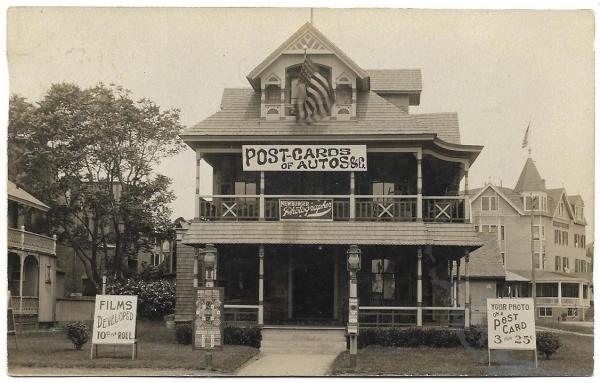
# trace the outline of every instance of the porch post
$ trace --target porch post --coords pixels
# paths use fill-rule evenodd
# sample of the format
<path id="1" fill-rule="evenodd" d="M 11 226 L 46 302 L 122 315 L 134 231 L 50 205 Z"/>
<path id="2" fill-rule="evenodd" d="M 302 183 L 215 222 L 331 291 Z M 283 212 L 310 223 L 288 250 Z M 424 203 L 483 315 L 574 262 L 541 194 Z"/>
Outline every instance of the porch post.
<path id="1" fill-rule="evenodd" d="M 20 264 L 20 269 L 19 290 L 19 314 L 22 314 L 23 290 L 23 283 L 24 263 L 24 259 L 25 261 L 23 254 L 19 254 Z"/>
<path id="2" fill-rule="evenodd" d="M 464 308 L 465 312 L 465 322 L 464 324 L 465 328 L 470 327 L 470 316 L 471 312 L 470 299 L 470 285 L 468 268 L 469 264 L 469 254 L 468 250 L 465 250 L 465 304 Z"/>
<path id="3" fill-rule="evenodd" d="M 455 283 L 455 293 L 456 307 L 460 307 L 459 300 L 459 294 L 460 274 L 460 258 L 456 260 L 456 264 Z"/>
<path id="4" fill-rule="evenodd" d="M 456 298 L 455 293 L 453 268 L 454 268 L 454 262 L 453 260 L 449 260 L 449 270 L 448 272 L 450 276 L 450 286 L 451 300 L 450 305 L 451 303 L 452 307 L 456 307 Z"/>
<path id="5" fill-rule="evenodd" d="M 558 282 L 558 304 L 561 305 L 562 303 L 562 283 L 560 282 Z"/>
<path id="6" fill-rule="evenodd" d="M 338 254 L 334 254 L 334 284 L 333 307 L 333 316 L 334 320 L 337 320 L 339 316 L 338 315 L 338 296 L 339 292 L 338 288 L 339 278 L 339 263 Z"/>
<path id="7" fill-rule="evenodd" d="M 287 313 L 288 319 L 292 319 L 293 311 L 293 304 L 292 300 L 293 296 L 292 292 L 293 286 L 293 261 L 291 253 L 288 257 L 288 295 L 288 308 Z"/>
<path id="8" fill-rule="evenodd" d="M 200 216 L 200 189 L 199 191 L 200 185 L 200 165 L 202 157 L 202 153 L 197 148 L 196 151 L 196 175 L 195 198 L 195 207 L 194 218 L 199 220 Z"/>
<path id="9" fill-rule="evenodd" d="M 423 220 L 422 216 L 423 212 L 422 186 L 422 150 L 421 149 L 416 153 L 417 163 L 417 188 L 416 215 L 416 219 L 419 223 Z"/>
<path id="10" fill-rule="evenodd" d="M 351 170 L 350 175 L 350 198 L 349 215 L 350 221 L 354 221 L 355 220 L 356 210 L 355 187 L 355 172 Z"/>
<path id="11" fill-rule="evenodd" d="M 416 316 L 417 324 L 416 322 L 417 327 L 422 327 L 423 323 L 422 316 L 422 261 L 422 248 L 417 246 L 417 318 Z"/>
<path id="12" fill-rule="evenodd" d="M 264 245 L 260 244 L 259 247 L 259 269 L 258 292 L 258 315 L 257 317 L 258 321 L 258 325 L 261 326 L 264 324 Z"/>
<path id="13" fill-rule="evenodd" d="M 578 300 L 578 305 L 584 306 L 583 305 L 583 282 L 581 282 L 579 283 Z"/>
<path id="14" fill-rule="evenodd" d="M 265 219 L 265 197 L 264 193 L 265 189 L 265 175 L 264 171 L 260 171 L 260 186 L 259 207 L 259 220 L 262 221 Z"/>
<path id="15" fill-rule="evenodd" d="M 464 181 L 464 222 L 469 224 L 470 220 L 470 199 L 468 194 L 469 186 L 468 178 L 469 166 L 467 163 L 463 163 Z M 498 229 L 498 233 L 500 231 L 499 227 Z"/>

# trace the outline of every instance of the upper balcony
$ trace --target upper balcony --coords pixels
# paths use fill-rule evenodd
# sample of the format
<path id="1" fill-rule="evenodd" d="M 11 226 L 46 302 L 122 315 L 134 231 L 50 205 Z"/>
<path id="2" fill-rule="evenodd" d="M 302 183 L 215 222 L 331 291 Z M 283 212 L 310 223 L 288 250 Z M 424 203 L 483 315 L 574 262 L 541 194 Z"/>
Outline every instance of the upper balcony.
<path id="1" fill-rule="evenodd" d="M 56 255 L 56 236 L 50 237 L 27 231 L 23 225 L 20 229 L 8 228 L 7 241 L 8 247 L 10 248 L 27 251 L 33 251 L 47 254 Z"/>

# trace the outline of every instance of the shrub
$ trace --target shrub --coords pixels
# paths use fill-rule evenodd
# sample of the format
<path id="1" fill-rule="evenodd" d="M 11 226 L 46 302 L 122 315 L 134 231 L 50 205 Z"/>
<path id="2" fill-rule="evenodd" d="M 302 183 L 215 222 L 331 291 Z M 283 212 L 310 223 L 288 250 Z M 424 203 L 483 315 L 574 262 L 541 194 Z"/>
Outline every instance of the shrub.
<path id="1" fill-rule="evenodd" d="M 440 348 L 449 347 L 454 347 L 460 345 L 460 340 L 456 331 L 445 329 L 432 329 L 410 328 L 403 329 L 399 328 L 365 328 L 360 330 L 358 338 L 358 347 L 363 348 L 369 345 L 375 345 L 391 347 L 416 347 L 423 346 Z"/>
<path id="2" fill-rule="evenodd" d="M 242 328 L 236 327 L 226 327 L 224 330 L 224 344 L 231 345 L 242 345 L 256 348 L 260 348 L 261 344 L 262 336 L 261 328 L 257 327 Z"/>
<path id="3" fill-rule="evenodd" d="M 472 326 L 464 332 L 465 340 L 469 346 L 477 348 L 483 348 L 487 347 L 487 338 L 488 336 L 486 327 L 478 326 Z"/>
<path id="4" fill-rule="evenodd" d="M 543 353 L 547 360 L 553 354 L 561 347 L 561 343 L 558 335 L 554 333 L 550 332 L 541 332 L 536 335 L 536 343 L 538 351 Z"/>
<path id="5" fill-rule="evenodd" d="M 177 343 L 185 345 L 190 345 L 192 342 L 192 323 L 177 323 L 175 327 L 175 336 Z"/>
<path id="6" fill-rule="evenodd" d="M 163 279 L 149 281 L 138 279 L 128 279 L 123 281 L 114 281 L 107 285 L 107 291 L 109 294 L 122 295 L 137 295 L 138 299 L 137 308 L 137 313 L 140 318 L 151 320 L 162 320 L 165 315 L 174 313 L 175 303 L 175 281 Z"/>
<path id="7" fill-rule="evenodd" d="M 90 332 L 89 326 L 82 322 L 72 322 L 65 325 L 65 332 L 68 338 L 73 344 L 76 350 L 81 350 L 83 345 L 89 340 Z"/>

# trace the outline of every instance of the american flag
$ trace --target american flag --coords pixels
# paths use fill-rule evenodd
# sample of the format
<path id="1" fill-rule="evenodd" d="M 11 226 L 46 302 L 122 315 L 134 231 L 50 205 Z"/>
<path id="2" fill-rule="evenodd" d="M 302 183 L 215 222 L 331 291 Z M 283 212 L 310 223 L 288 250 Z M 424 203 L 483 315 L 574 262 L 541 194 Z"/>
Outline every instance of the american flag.
<path id="1" fill-rule="evenodd" d="M 329 114 L 331 107 L 333 96 L 333 92 L 328 80 L 324 76 L 320 74 L 315 64 L 311 61 L 309 57 L 306 57 L 300 71 L 296 103 L 296 114 L 297 120 L 305 121 L 309 123 L 320 119 Z"/>

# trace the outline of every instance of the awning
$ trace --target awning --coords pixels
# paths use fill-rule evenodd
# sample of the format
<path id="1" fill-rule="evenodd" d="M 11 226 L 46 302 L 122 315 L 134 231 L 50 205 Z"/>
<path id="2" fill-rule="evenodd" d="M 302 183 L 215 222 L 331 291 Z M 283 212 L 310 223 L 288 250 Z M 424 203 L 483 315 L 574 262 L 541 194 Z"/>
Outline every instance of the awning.
<path id="1" fill-rule="evenodd" d="M 483 244 L 472 225 L 460 223 L 451 223 L 378 222 L 294 222 L 266 221 L 268 222 L 192 222 L 183 237 L 183 243 L 189 245 L 200 245 L 208 243 L 219 244 L 334 244 L 345 245 L 349 244 L 366 245 L 412 245 L 459 246 L 474 249 L 479 248 Z"/>

